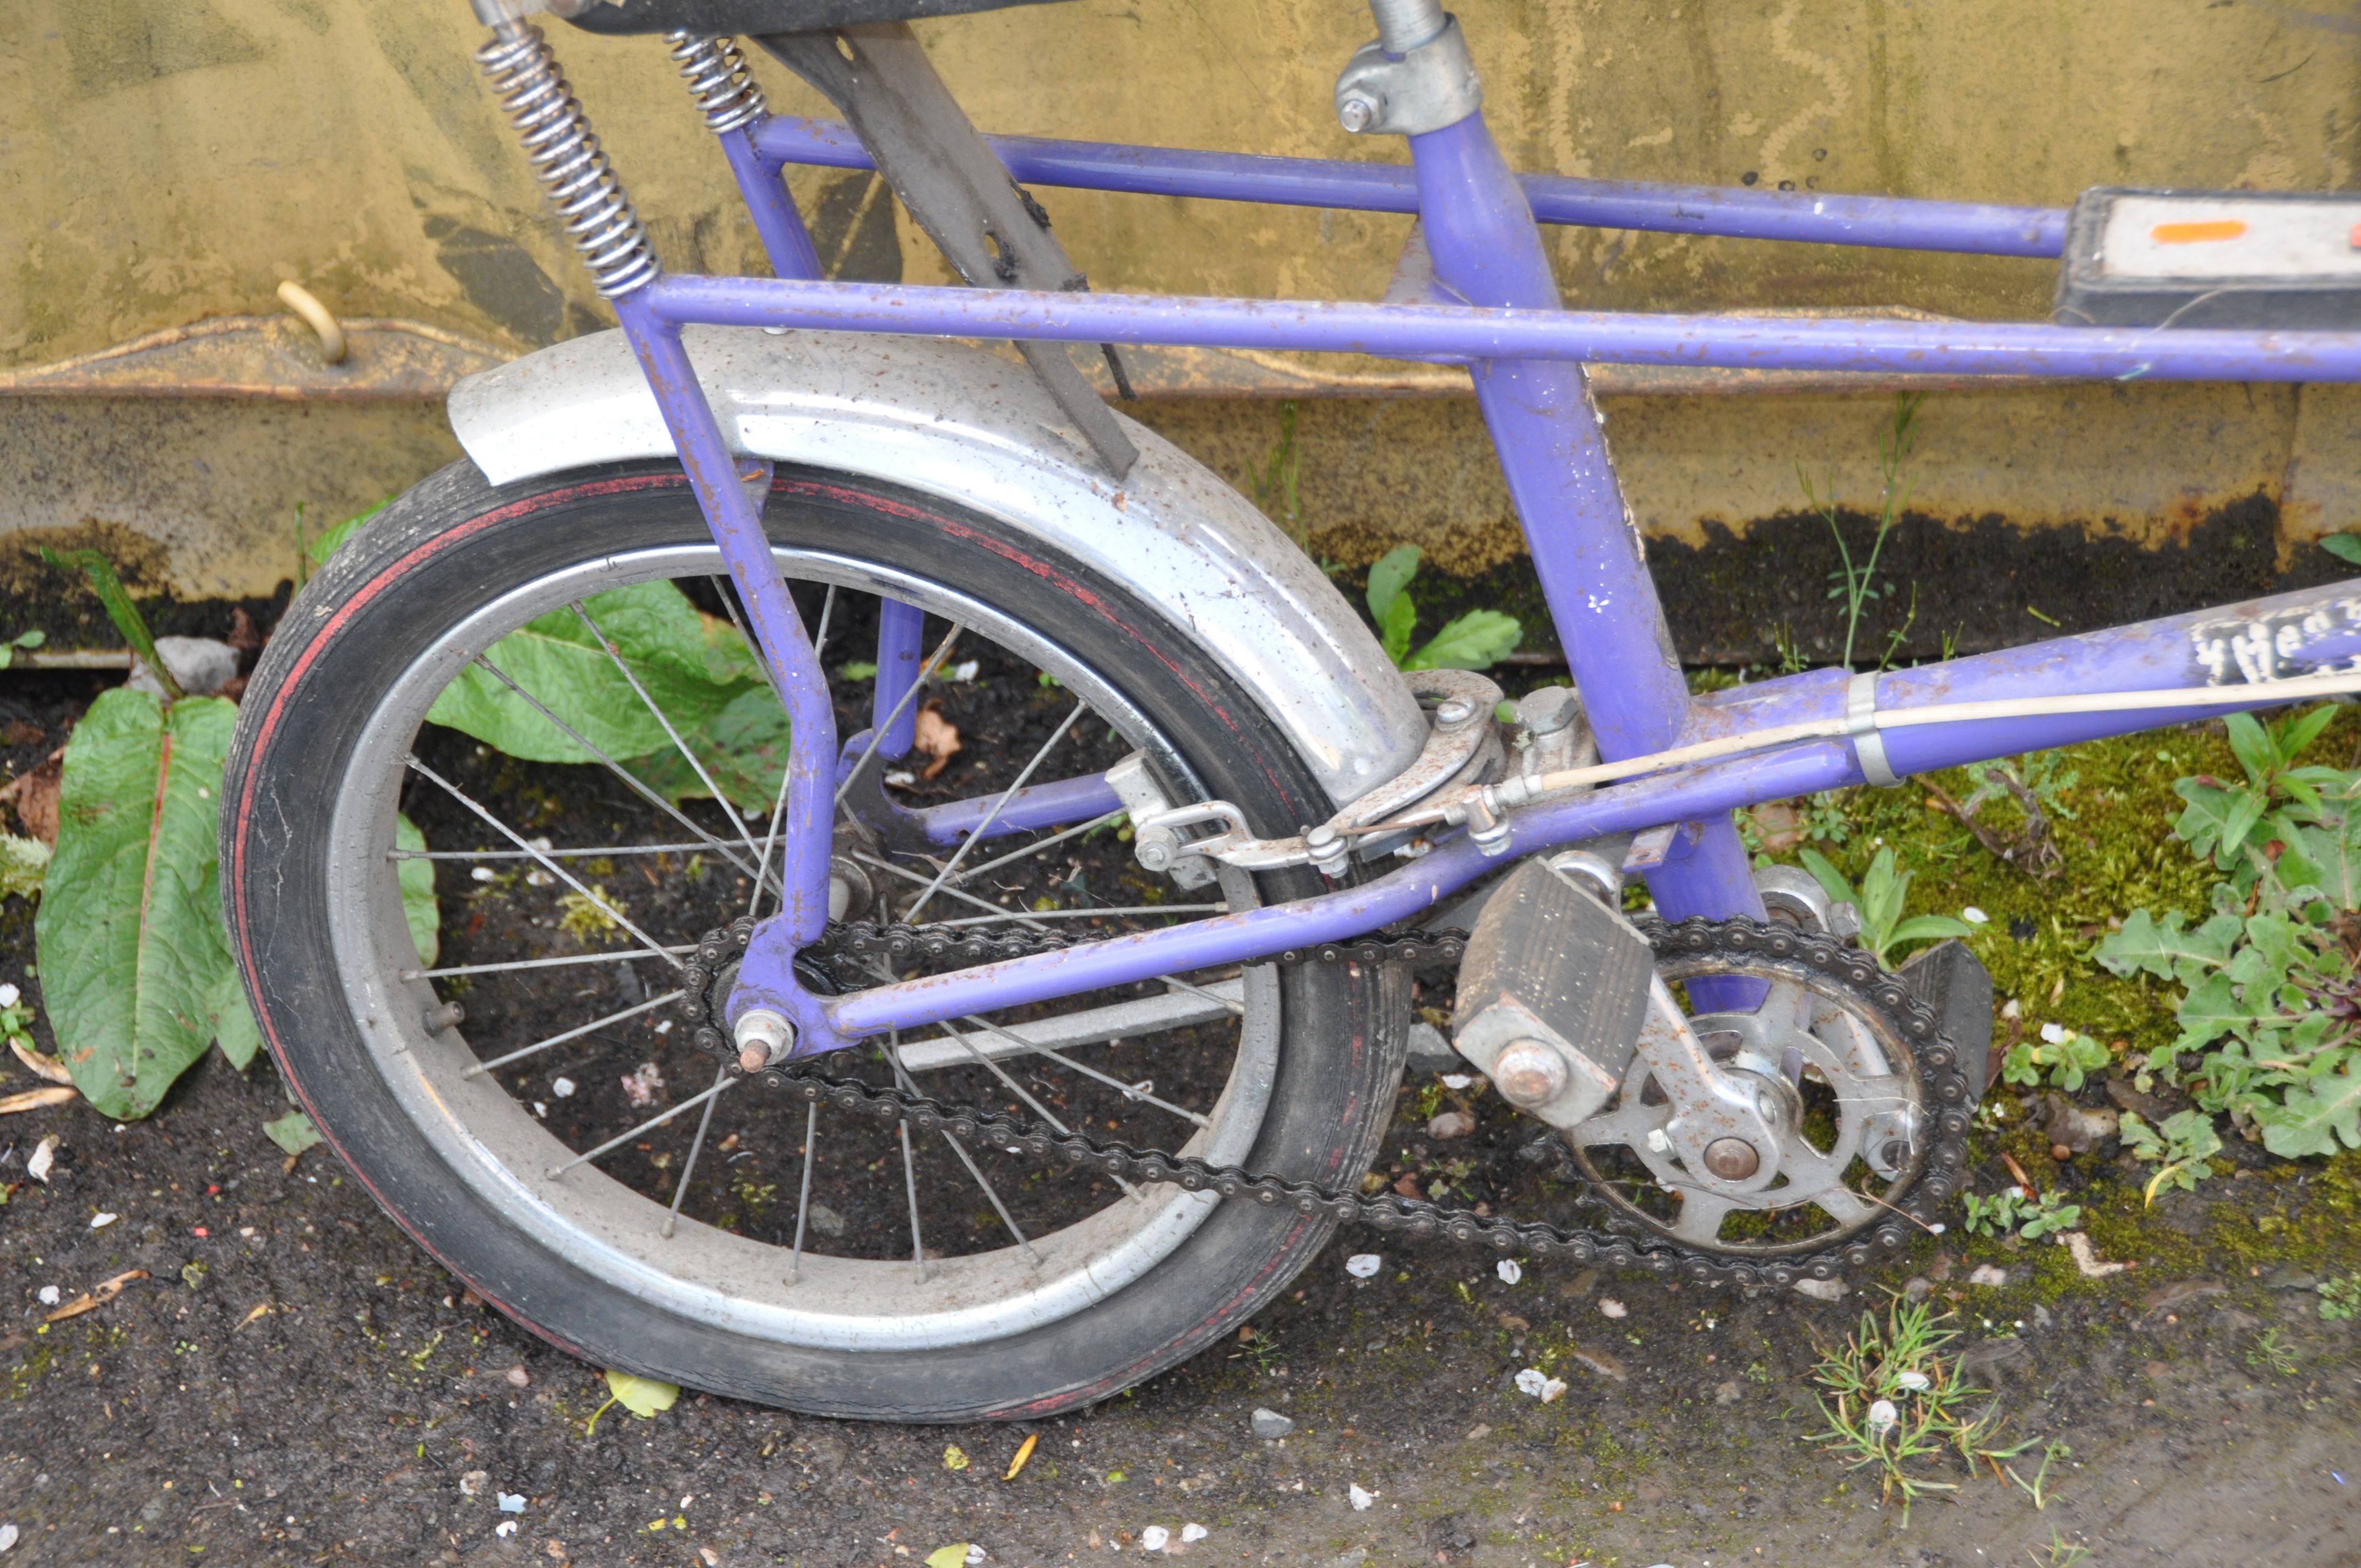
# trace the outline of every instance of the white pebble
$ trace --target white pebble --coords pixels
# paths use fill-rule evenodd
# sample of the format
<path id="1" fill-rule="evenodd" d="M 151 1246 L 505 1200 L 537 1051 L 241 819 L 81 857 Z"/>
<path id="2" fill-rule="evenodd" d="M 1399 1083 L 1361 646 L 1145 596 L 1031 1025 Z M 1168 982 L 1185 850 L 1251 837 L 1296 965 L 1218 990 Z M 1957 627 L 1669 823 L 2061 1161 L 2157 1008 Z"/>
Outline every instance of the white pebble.
<path id="1" fill-rule="evenodd" d="M 512 1519 L 504 1519 L 495 1526 L 495 1536 L 504 1539 L 513 1537 L 519 1527 L 519 1521 Z"/>
<path id="2" fill-rule="evenodd" d="M 470 873 L 473 880 L 478 883 L 488 883 L 497 880 L 497 873 L 490 866 L 478 866 L 474 868 Z"/>
<path id="3" fill-rule="evenodd" d="M 657 1021 L 653 1026 L 653 1030 L 659 1036 L 668 1035 L 673 1026 L 674 1020 L 667 1018 Z"/>
<path id="4" fill-rule="evenodd" d="M 1470 1075 L 1458 1073 L 1446 1073 L 1440 1075 L 1439 1080 L 1443 1086 L 1453 1091 L 1463 1091 L 1468 1088 L 1474 1080 Z"/>
<path id="5" fill-rule="evenodd" d="M 1515 1260 L 1503 1258 L 1496 1263 L 1496 1273 L 1503 1283 L 1513 1286 L 1521 1282 L 1522 1276 L 1522 1266 Z"/>
<path id="6" fill-rule="evenodd" d="M 980 661 L 970 660 L 961 662 L 950 666 L 950 673 L 954 680 L 963 683 L 974 681 L 980 672 Z"/>
<path id="7" fill-rule="evenodd" d="M 2046 1043 L 2056 1044 L 2062 1043 L 2066 1037 L 2066 1032 L 2062 1026 L 2056 1023 L 2048 1023 L 2042 1025 L 2039 1032 L 2041 1037 Z"/>
<path id="8" fill-rule="evenodd" d="M 1209 1533 L 1205 1527 L 1192 1522 L 1184 1524 L 1180 1532 L 1180 1539 L 1183 1543 L 1192 1543 L 1206 1539 Z"/>
<path id="9" fill-rule="evenodd" d="M 54 1285 L 41 1287 L 38 1293 L 38 1299 L 43 1306 L 55 1306 L 60 1299 L 60 1288 Z"/>
<path id="10" fill-rule="evenodd" d="M 1598 1303 L 1599 1310 L 1603 1315 L 1610 1319 L 1621 1320 L 1627 1316 L 1627 1310 L 1624 1304 L 1618 1299 L 1609 1298 L 1601 1298 Z"/>
<path id="11" fill-rule="evenodd" d="M 120 1217 L 116 1213 L 109 1212 L 99 1212 L 93 1215 L 89 1223 L 89 1228 L 95 1230 L 113 1223 Z"/>
<path id="12" fill-rule="evenodd" d="M 548 1108 L 545 1102 L 535 1100 L 533 1103 L 533 1110 L 537 1117 L 545 1118 L 548 1113 Z"/>
<path id="13" fill-rule="evenodd" d="M 27 1174 L 30 1179 L 47 1184 L 53 1163 L 55 1153 L 61 1141 L 58 1135 L 52 1134 L 43 1137 L 27 1162 Z"/>
<path id="14" fill-rule="evenodd" d="M 553 1080 L 552 1092 L 559 1099 L 570 1098 L 577 1091 L 577 1084 L 570 1078 L 559 1077 Z"/>
<path id="15" fill-rule="evenodd" d="M 1150 1525 L 1144 1528 L 1140 1536 L 1140 1544 L 1143 1550 L 1150 1552 L 1159 1552 L 1165 1548 L 1170 1539 L 1169 1531 L 1163 1526 Z"/>
<path id="16" fill-rule="evenodd" d="M 1546 1375 L 1539 1369 L 1528 1367 L 1516 1374 L 1514 1381 L 1519 1392 L 1538 1396 L 1547 1380 Z"/>
<path id="17" fill-rule="evenodd" d="M 1381 1266 L 1382 1260 L 1378 1254 L 1358 1254 L 1348 1257 L 1345 1266 L 1347 1274 L 1356 1278 L 1368 1278 L 1374 1276 Z"/>
<path id="18" fill-rule="evenodd" d="M 1977 906 L 1968 905 L 1961 910 L 1960 916 L 1963 921 L 1970 925 L 1979 926 L 1987 923 L 1990 917 L 1986 913 Z"/>
<path id="19" fill-rule="evenodd" d="M 1867 1412 L 1866 1422 L 1867 1430 L 1872 1438 L 1881 1437 L 1896 1423 L 1898 1417 L 1897 1408 L 1890 1400 L 1879 1399 L 1872 1404 Z"/>
<path id="20" fill-rule="evenodd" d="M 1971 1286 L 1997 1288 L 2005 1287 L 2009 1276 L 2005 1270 L 1988 1264 L 1978 1266 L 1968 1277 L 1967 1283 Z"/>
<path id="21" fill-rule="evenodd" d="M 17 1004 L 22 996 L 18 987 L 13 983 L 0 982 L 0 1007 L 12 1007 Z"/>
<path id="22" fill-rule="evenodd" d="M 1366 1490 L 1356 1484 L 1350 1484 L 1348 1487 L 1348 1498 L 1355 1511 L 1367 1511 L 1380 1494 Z"/>

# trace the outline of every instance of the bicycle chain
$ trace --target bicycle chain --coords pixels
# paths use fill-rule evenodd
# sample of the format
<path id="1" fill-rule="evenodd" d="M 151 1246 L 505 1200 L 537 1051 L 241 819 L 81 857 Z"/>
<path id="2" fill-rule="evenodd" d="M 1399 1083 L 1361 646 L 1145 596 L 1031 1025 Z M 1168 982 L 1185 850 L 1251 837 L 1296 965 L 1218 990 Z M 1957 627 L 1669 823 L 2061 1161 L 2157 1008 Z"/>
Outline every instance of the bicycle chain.
<path id="1" fill-rule="evenodd" d="M 1642 916 L 1634 922 L 1653 944 L 1657 962 L 1702 959 L 1708 964 L 1802 966 L 1845 994 L 1848 1004 L 1882 1018 L 1911 1047 L 1931 1134 L 1918 1178 L 1883 1218 L 1842 1242 L 1806 1256 L 1751 1259 L 1698 1249 L 1659 1236 L 1567 1229 L 1541 1221 L 1516 1222 L 1392 1194 L 1370 1196 L 1095 1139 L 1002 1113 L 955 1105 L 793 1064 L 763 1072 L 763 1081 L 805 1100 L 928 1135 L 940 1130 L 968 1146 L 982 1144 L 1039 1161 L 1061 1158 L 1130 1182 L 1170 1184 L 1402 1234 L 1616 1268 L 1641 1268 L 1706 1283 L 1786 1286 L 1803 1278 L 1828 1279 L 1902 1250 L 1913 1228 L 1927 1228 L 1959 1185 L 1974 1099 L 1953 1043 L 1941 1037 L 1933 1011 L 1862 950 L 1783 924 L 1694 918 L 1674 925 Z M 910 926 L 831 925 L 819 948 L 894 959 L 948 958 L 980 963 L 1062 948 L 1070 943 L 1054 933 L 952 938 Z M 1459 932 L 1418 933 L 1288 950 L 1269 960 L 1286 965 L 1456 960 L 1467 938 Z M 728 1058 L 727 1041 L 709 1024 L 709 991 L 716 977 L 747 945 L 752 923 L 743 918 L 706 935 L 684 972 L 685 1003 L 697 1044 Z"/>

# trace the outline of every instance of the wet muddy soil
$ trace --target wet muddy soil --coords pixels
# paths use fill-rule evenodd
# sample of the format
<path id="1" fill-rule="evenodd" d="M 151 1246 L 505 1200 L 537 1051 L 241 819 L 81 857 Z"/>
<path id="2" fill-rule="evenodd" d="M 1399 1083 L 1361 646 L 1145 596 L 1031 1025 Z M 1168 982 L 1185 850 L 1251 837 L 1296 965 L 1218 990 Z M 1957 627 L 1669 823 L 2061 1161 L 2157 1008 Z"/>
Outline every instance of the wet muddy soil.
<path id="1" fill-rule="evenodd" d="M 478 1303 L 398 1233 L 324 1148 L 289 1161 L 260 1131 L 287 1103 L 267 1060 L 241 1076 L 209 1056 L 148 1122 L 119 1127 L 79 1105 L 0 1118 L 0 1518 L 19 1533 L 5 1563 L 903 1564 L 970 1542 L 987 1564 L 1117 1563 L 1153 1541 L 1208 1563 L 1506 1568 L 1763 1563 L 1838 1568 L 2361 1563 L 2361 1324 L 2321 1321 L 2315 1283 L 2361 1266 L 2361 1160 L 2250 1163 L 2141 1217 L 2129 1272 L 2086 1279 L 2057 1247 L 1932 1235 L 1835 1303 L 1534 1264 L 1510 1283 L 1486 1255 L 1346 1230 L 1246 1335 L 1082 1416 L 1050 1422 L 921 1430 L 812 1420 L 693 1394 L 650 1420 L 608 1407 L 600 1377 Z M 1911 1280 L 1957 1316 L 1972 1380 L 1993 1390 L 2030 1484 L 2045 1443 L 2060 1442 L 2040 1491 L 1949 1462 L 1924 1473 L 1958 1487 L 1904 1512 L 1809 1440 L 1822 1428 L 1809 1372 L 1859 1319 Z M 1426 1130 L 1452 1091 L 1414 1070 L 1380 1174 L 1507 1207 L 1536 1180 L 1496 1098 L 1470 1138 L 1438 1142 Z M 0 736 L 17 772 L 44 757 L 96 685 L 38 677 L 0 691 Z M 719 1161 L 715 1195 L 754 1228 L 777 1223 L 768 1181 Z M 37 992 L 29 908 L 0 907 L 0 978 Z M 663 1060 L 678 1094 L 693 1054 L 648 1025 L 597 1065 Z M 2139 1172 L 2084 1157 L 2085 1202 L 2136 1206 Z M 46 1135 L 60 1138 L 47 1183 L 27 1179 L 26 1161 Z M 121 1294 L 53 1323 L 56 1308 L 112 1279 Z M 1567 1385 L 1547 1403 L 1517 1387 L 1529 1367 Z M 469 905 L 445 901 L 453 951 L 465 948 Z M 2004 1179 L 1996 1145 L 1978 1144 L 1981 1186 Z M 1293 1422 L 1283 1440 L 1254 1435 L 1257 1408 Z M 607 966 L 595 982 L 628 1001 L 629 980 Z M 556 801 L 558 815 L 599 807 L 588 795 Z M 33 1084 L 6 1063 L 0 1094 Z"/>

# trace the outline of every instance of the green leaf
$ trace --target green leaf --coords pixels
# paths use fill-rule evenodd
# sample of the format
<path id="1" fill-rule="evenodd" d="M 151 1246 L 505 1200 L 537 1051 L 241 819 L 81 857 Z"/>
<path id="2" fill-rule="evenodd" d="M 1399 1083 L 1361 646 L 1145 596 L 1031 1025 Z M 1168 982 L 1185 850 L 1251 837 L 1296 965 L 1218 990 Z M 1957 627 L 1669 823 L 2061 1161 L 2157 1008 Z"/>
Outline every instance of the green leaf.
<path id="1" fill-rule="evenodd" d="M 183 695 L 171 673 L 158 655 L 149 629 L 122 585 L 111 561 L 100 551 L 89 549 L 58 552 L 44 546 L 38 553 L 44 563 L 59 570 L 82 570 L 120 634 L 149 670 L 169 697 L 176 701 Z"/>
<path id="2" fill-rule="evenodd" d="M 969 1543 L 959 1542 L 941 1547 L 931 1552 L 924 1559 L 927 1568 L 964 1568 L 970 1548 Z"/>
<path id="3" fill-rule="evenodd" d="M 2266 1148 L 2284 1157 L 2334 1154 L 2339 1145 L 2361 1148 L 2361 1058 L 2348 1057 L 2334 1072 L 2311 1077 L 2287 1092 L 2283 1109 L 2259 1117 Z"/>
<path id="4" fill-rule="evenodd" d="M 877 665 L 872 661 L 851 661 L 840 665 L 839 674 L 847 681 L 864 681 L 873 679 L 877 673 Z"/>
<path id="5" fill-rule="evenodd" d="M 305 545 L 305 554 L 314 570 L 325 565 L 337 550 L 366 524 L 382 513 L 390 503 L 390 499 L 331 527 Z"/>
<path id="6" fill-rule="evenodd" d="M 1400 666 L 1406 670 L 1451 669 L 1480 670 L 1491 667 L 1515 650 L 1523 636 L 1521 623 L 1513 618 L 1497 610 L 1481 609 L 1465 613 L 1449 622 L 1414 655 Z"/>
<path id="7" fill-rule="evenodd" d="M 30 896 L 40 890 L 53 854 L 50 846 L 38 839 L 0 833 L 0 897 L 14 895 Z"/>
<path id="8" fill-rule="evenodd" d="M 672 1408 L 678 1398 L 680 1389 L 676 1385 L 609 1369 L 603 1375 L 614 1399 L 636 1416 L 646 1420 Z"/>
<path id="9" fill-rule="evenodd" d="M 275 1121 L 263 1124 L 263 1132 L 288 1156 L 299 1156 L 322 1142 L 321 1135 L 306 1113 L 298 1108 Z"/>
<path id="10" fill-rule="evenodd" d="M 434 861 L 423 860 L 405 860 L 398 862 L 397 882 L 407 924 L 423 969 L 434 966 L 439 952 L 439 909 L 435 895 Z M 428 848 L 420 829 L 404 814 L 397 814 L 395 841 L 397 849 L 423 853 Z"/>
<path id="11" fill-rule="evenodd" d="M 2249 712 L 2234 712 L 2225 718 L 2226 736 L 2233 753 L 2247 775 L 2249 783 L 2258 788 L 2262 787 L 2279 762 L 2277 751 L 2262 726 Z"/>
<path id="12" fill-rule="evenodd" d="M 2299 716 L 2284 720 L 2279 728 L 2276 743 L 2282 767 L 2292 764 L 2294 759 L 2313 743 L 2334 719 L 2338 710 L 2337 704 L 2322 704 Z"/>
<path id="13" fill-rule="evenodd" d="M 2232 981 L 2226 973 L 2215 972 L 2189 992 L 2178 1012 L 2181 1033 L 2173 1048 L 2178 1051 L 2195 1050 L 2226 1034 L 2241 1031 L 2250 1025 L 2253 1012 L 2239 1003 Z"/>
<path id="14" fill-rule="evenodd" d="M 732 627 L 712 629 L 672 583 L 657 581 L 592 597 L 584 607 L 676 729 L 685 733 L 706 723 L 752 681 L 751 655 Z M 591 744 L 618 760 L 646 755 L 672 745 L 656 718 L 582 620 L 567 609 L 538 618 L 494 644 L 485 657 Z M 439 696 L 427 716 L 501 751 L 531 761 L 580 762 L 592 757 L 495 675 L 472 664 Z"/>
<path id="15" fill-rule="evenodd" d="M 263 1046 L 259 1027 L 243 987 L 235 961 L 225 965 L 209 997 L 209 1014 L 214 1027 L 214 1042 L 233 1066 L 242 1073 Z"/>
<path id="16" fill-rule="evenodd" d="M 1799 850 L 1798 857 L 1805 867 L 1819 883 L 1833 902 L 1860 905 L 1860 896 L 1841 872 L 1824 855 L 1807 847 Z"/>
<path id="17" fill-rule="evenodd" d="M 2101 940 L 2093 952 L 2099 962 L 2120 978 L 2144 971 L 2158 979 L 2172 980 L 2182 972 L 2180 966 L 2184 959 L 2210 970 L 2227 962 L 2231 943 L 2242 927 L 2235 916 L 2215 917 L 2194 933 L 2184 930 L 2186 916 L 2179 911 L 2169 912 L 2160 923 L 2144 908 L 2126 917 L 2123 928 Z"/>
<path id="18" fill-rule="evenodd" d="M 2361 565 L 2361 538 L 2350 533 L 2339 533 L 2323 537 L 2318 541 L 2322 548 L 2339 559 L 2356 565 Z"/>
<path id="19" fill-rule="evenodd" d="M 123 1121 L 144 1116 L 214 1038 L 221 978 L 230 962 L 220 916 L 215 825 L 224 760 L 236 720 L 236 705 L 220 698 L 187 698 L 166 710 L 151 695 L 118 688 L 102 694 L 72 732 L 62 767 L 59 839 L 35 927 L 47 1007 L 65 1062 L 84 1095 L 105 1114 Z"/>
<path id="20" fill-rule="evenodd" d="M 1888 938 L 1888 947 L 1898 946 L 1904 943 L 1940 939 L 1954 937 L 1964 938 L 1974 935 L 1974 928 L 1953 917 L 1942 916 L 1921 916 L 1908 918 L 1897 925 Z"/>
<path id="21" fill-rule="evenodd" d="M 791 725 L 787 715 L 766 685 L 742 689 L 705 725 L 685 732 L 682 738 L 713 781 L 742 812 L 767 812 L 775 804 L 788 757 Z M 709 797 L 710 791 L 669 741 L 662 751 L 632 762 L 631 770 L 652 788 L 672 800 Z"/>
<path id="22" fill-rule="evenodd" d="M 1403 545 L 1389 551 L 1372 565 L 1368 572 L 1365 597 L 1372 618 L 1381 626 L 1386 624 L 1392 607 L 1407 587 L 1418 570 L 1422 555 L 1420 546 Z"/>
<path id="23" fill-rule="evenodd" d="M 1410 643 L 1416 623 L 1415 602 L 1406 591 L 1392 598 L 1379 621 L 1381 645 L 1391 662 L 1400 667 L 1408 655 Z"/>

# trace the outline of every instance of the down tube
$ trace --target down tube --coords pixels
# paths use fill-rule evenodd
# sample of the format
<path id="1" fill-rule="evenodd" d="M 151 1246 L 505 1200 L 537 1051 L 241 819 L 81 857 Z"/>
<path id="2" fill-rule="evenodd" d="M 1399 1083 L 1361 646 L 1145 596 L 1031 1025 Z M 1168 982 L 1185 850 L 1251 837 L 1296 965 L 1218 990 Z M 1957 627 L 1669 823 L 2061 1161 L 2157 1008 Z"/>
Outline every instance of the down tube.
<path id="1" fill-rule="evenodd" d="M 1477 393 L 1547 599 L 1603 756 L 1613 761 L 1663 748 L 1684 728 L 1689 704 L 1686 682 L 1607 448 L 1603 427 L 1580 365 L 1559 361 L 1486 361 L 1472 367 Z M 1479 112 L 1447 128 L 1411 137 L 1425 235 L 1439 280 L 1474 304 L 1557 311 L 1562 302 L 1524 193 L 1499 154 Z M 1725 813 L 1709 820 L 1692 853 L 1647 873 L 1651 889 L 1666 917 L 1762 916 L 1763 906 L 1734 826 Z"/>

